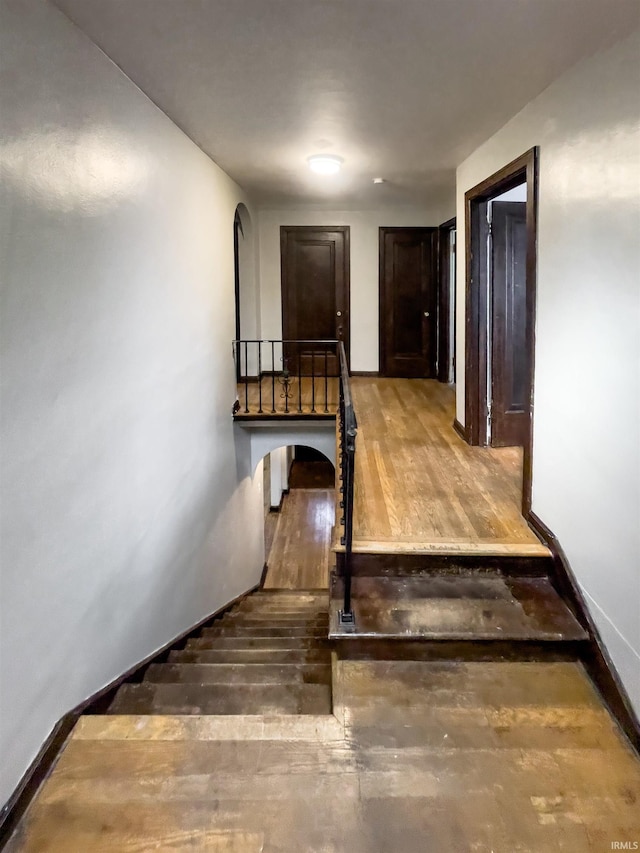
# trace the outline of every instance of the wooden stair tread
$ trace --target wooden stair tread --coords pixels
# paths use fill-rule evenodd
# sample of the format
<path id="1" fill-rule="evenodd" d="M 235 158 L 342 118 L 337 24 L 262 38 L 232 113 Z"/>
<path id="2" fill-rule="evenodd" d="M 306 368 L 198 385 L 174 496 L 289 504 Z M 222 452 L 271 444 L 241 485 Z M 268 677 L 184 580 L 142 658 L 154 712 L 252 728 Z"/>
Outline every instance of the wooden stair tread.
<path id="1" fill-rule="evenodd" d="M 329 684 L 331 672 L 328 664 L 306 664 L 292 663 L 284 664 L 262 663 L 166 663 L 150 665 L 143 680 L 155 683 L 238 684 L 273 684 L 312 683 Z"/>
<path id="2" fill-rule="evenodd" d="M 241 635 L 237 636 L 209 636 L 190 639 L 186 644 L 186 649 L 190 650 L 205 649 L 278 649 L 303 650 L 321 648 L 328 645 L 328 638 L 326 633 L 323 638 L 313 637 L 288 636 L 284 637 L 261 637 Z"/>
<path id="3" fill-rule="evenodd" d="M 121 687 L 108 710 L 110 714 L 331 714 L 331 687 L 322 684 L 246 685 L 167 684 L 146 682 L 137 684 L 126 684 Z"/>
<path id="4" fill-rule="evenodd" d="M 357 577 L 353 579 L 353 604 L 356 615 L 356 631 L 347 634 L 337 623 L 337 611 L 341 604 L 341 583 L 335 583 L 330 637 L 344 639 L 369 638 L 445 640 L 583 641 L 587 635 L 545 577 L 523 578 L 496 576 L 455 577 L 430 575 L 403 577 Z"/>
<path id="5" fill-rule="evenodd" d="M 189 649 L 172 651 L 169 655 L 169 663 L 260 663 L 273 664 L 296 663 L 330 663 L 330 649 L 310 649 L 306 650 L 296 649 L 213 649 Z"/>
<path id="6" fill-rule="evenodd" d="M 204 628 L 201 632 L 203 638 L 231 637 L 280 638 L 297 637 L 308 638 L 327 636 L 327 627 L 272 627 L 268 624 L 256 627 L 221 623 L 219 627 Z"/>

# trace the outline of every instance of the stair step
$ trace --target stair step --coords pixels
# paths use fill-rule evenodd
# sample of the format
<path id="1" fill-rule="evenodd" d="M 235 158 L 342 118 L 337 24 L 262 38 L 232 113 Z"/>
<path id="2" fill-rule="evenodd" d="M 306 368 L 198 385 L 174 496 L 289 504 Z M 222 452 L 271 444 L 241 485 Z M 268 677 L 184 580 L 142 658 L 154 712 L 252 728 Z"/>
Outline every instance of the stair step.
<path id="1" fill-rule="evenodd" d="M 265 649 L 281 650 L 285 649 L 298 650 L 320 649 L 330 647 L 329 641 L 325 634 L 324 638 L 311 637 L 269 637 L 235 636 L 201 637 L 188 640 L 186 644 L 186 650 L 211 649 Z"/>
<path id="2" fill-rule="evenodd" d="M 329 617 L 328 613 L 322 617 L 307 620 L 297 619 L 263 618 L 249 618 L 242 616 L 235 617 L 230 614 L 224 617 L 218 625 L 211 625 L 210 628 L 214 628 L 223 625 L 228 626 L 252 628 L 256 629 L 273 628 L 311 630 L 319 629 L 326 630 L 329 622 Z"/>
<path id="3" fill-rule="evenodd" d="M 109 714 L 258 714 L 262 715 L 279 714 L 330 714 L 332 709 L 330 687 L 322 684 L 245 685 L 168 684 L 146 682 L 137 684 L 125 684 L 119 690 L 108 711 Z"/>
<path id="4" fill-rule="evenodd" d="M 263 664 L 285 664 L 292 663 L 305 664 L 322 663 L 326 664 L 330 663 L 330 649 L 310 649 L 306 650 L 292 649 L 220 649 L 216 647 L 212 649 L 189 649 L 172 651 L 169 655 L 169 663 L 236 664 L 250 663 Z"/>
<path id="5" fill-rule="evenodd" d="M 298 637 L 326 637 L 328 632 L 326 626 L 295 627 L 272 627 L 267 623 L 263 626 L 251 626 L 235 625 L 222 622 L 218 627 L 204 628 L 201 632 L 202 638 L 213 637 L 271 637 L 275 638 Z"/>
<path id="6" fill-rule="evenodd" d="M 490 641 L 573 642 L 587 640 L 587 634 L 568 609 L 547 578 L 535 577 L 508 577 L 496 574 L 470 577 L 434 576 L 388 577 L 355 577 L 352 586 L 353 605 L 356 616 L 356 630 L 347 634 L 337 623 L 337 610 L 342 604 L 340 594 L 341 582 L 336 583 L 332 608 L 331 638 L 351 639 L 359 638 L 383 638 L 393 640 L 420 639 L 434 641 Z"/>
<path id="7" fill-rule="evenodd" d="M 308 612 L 300 611 L 296 612 L 288 611 L 272 610 L 266 611 L 262 609 L 238 609 L 225 614 L 224 618 L 236 620 L 257 621 L 261 622 L 273 619 L 286 622 L 296 621 L 309 622 L 328 619 L 328 608 L 323 610 L 309 610 Z"/>
<path id="8" fill-rule="evenodd" d="M 217 663 L 165 663 L 150 665 L 143 680 L 156 683 L 207 684 L 274 684 L 309 683 L 330 684 L 331 670 L 329 664 L 305 664 Z"/>

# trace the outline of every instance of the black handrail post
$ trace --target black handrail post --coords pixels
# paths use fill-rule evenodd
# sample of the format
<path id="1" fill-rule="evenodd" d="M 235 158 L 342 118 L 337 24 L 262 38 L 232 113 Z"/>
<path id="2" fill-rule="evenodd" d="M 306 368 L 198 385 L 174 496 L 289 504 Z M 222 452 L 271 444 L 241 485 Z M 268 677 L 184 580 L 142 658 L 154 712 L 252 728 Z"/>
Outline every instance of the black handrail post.
<path id="1" fill-rule="evenodd" d="M 324 381 L 325 403 L 324 412 L 327 413 L 329 412 L 328 405 L 328 349 L 325 344 L 324 351 Z"/>
<path id="2" fill-rule="evenodd" d="M 271 342 L 271 370 L 272 392 L 272 413 L 276 413 L 275 404 L 275 342 L 273 339 Z"/>
<path id="3" fill-rule="evenodd" d="M 312 346 L 311 351 L 312 379 L 312 399 L 311 412 L 315 414 L 315 366 L 314 362 L 315 350 Z"/>
<path id="4" fill-rule="evenodd" d="M 247 356 L 248 348 L 248 343 L 249 342 L 245 341 L 244 350 L 244 372 L 245 394 L 245 413 L 249 413 L 248 400 L 248 360 Z"/>
<path id="5" fill-rule="evenodd" d="M 343 573 L 344 593 L 343 608 L 338 611 L 338 623 L 344 631 L 355 631 L 355 616 L 352 606 L 352 567 L 351 563 L 353 534 L 353 520 L 355 453 L 357 430 L 357 423 L 352 401 L 346 357 L 343 343 L 339 342 L 338 347 L 340 362 L 339 396 L 340 436 L 341 440 L 340 455 L 340 463 L 342 478 L 342 502 L 344 512 L 341 521 L 344 525 L 344 535 L 341 539 L 344 549 L 344 569 Z"/>
<path id="6" fill-rule="evenodd" d="M 258 382 L 259 404 L 258 413 L 261 414 L 263 413 L 262 404 L 262 361 L 261 351 L 262 341 L 257 341 L 258 353 Z"/>
<path id="7" fill-rule="evenodd" d="M 302 412 L 302 360 L 301 345 L 299 341 L 297 344 L 298 378 L 299 390 L 298 395 L 299 399 L 298 412 Z"/>

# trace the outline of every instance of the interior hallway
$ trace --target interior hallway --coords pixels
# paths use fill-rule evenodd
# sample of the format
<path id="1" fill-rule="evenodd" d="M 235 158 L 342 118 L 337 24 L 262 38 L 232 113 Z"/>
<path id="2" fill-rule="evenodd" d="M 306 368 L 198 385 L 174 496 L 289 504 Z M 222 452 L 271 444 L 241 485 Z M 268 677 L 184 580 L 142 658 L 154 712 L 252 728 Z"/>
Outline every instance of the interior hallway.
<path id="1" fill-rule="evenodd" d="M 434 380 L 410 379 L 382 379 L 353 377 L 352 390 L 358 426 L 355 472 L 353 551 L 500 554 L 546 556 L 550 554 L 529 528 L 521 515 L 522 451 L 518 448 L 482 448 L 469 446 L 456 434 L 452 426 L 455 415 L 454 390 Z"/>
<path id="2" fill-rule="evenodd" d="M 333 487 L 335 476 L 331 463 L 294 461 L 289 478 L 289 493 L 284 495 L 280 512 L 268 512 L 265 522 L 265 557 L 268 567 L 264 589 L 286 588 L 291 589 L 327 589 L 329 584 L 332 530 L 335 523 L 335 492 Z"/>

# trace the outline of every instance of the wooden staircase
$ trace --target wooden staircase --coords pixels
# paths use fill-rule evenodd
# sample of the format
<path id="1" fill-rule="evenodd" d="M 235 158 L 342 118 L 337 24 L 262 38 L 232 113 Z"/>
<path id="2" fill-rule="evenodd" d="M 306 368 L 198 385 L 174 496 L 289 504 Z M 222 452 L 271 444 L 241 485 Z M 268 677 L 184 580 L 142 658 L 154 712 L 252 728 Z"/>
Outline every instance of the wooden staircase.
<path id="1" fill-rule="evenodd" d="M 108 710 L 108 714 L 215 715 L 312 715 L 330 714 L 332 710 L 330 649 L 327 638 L 328 631 L 327 590 L 261 590 L 245 598 L 222 616 L 187 640 L 185 648 L 171 651 L 166 662 L 151 664 L 144 673 L 142 682 L 122 684 Z"/>
<path id="2" fill-rule="evenodd" d="M 347 631 L 338 623 L 337 612 L 342 600 L 343 580 L 335 574 L 332 579 L 330 637 L 337 642 L 340 657 L 433 660 L 573 660 L 580 657 L 580 646 L 588 641 L 588 635 L 555 589 L 551 581 L 552 561 L 542 558 L 527 561 L 494 558 L 484 566 L 483 557 L 454 559 L 408 557 L 405 566 L 399 554 L 395 562 L 381 561 L 377 572 L 374 561 L 364 564 L 352 579 L 352 597 L 356 618 L 355 629 Z"/>

